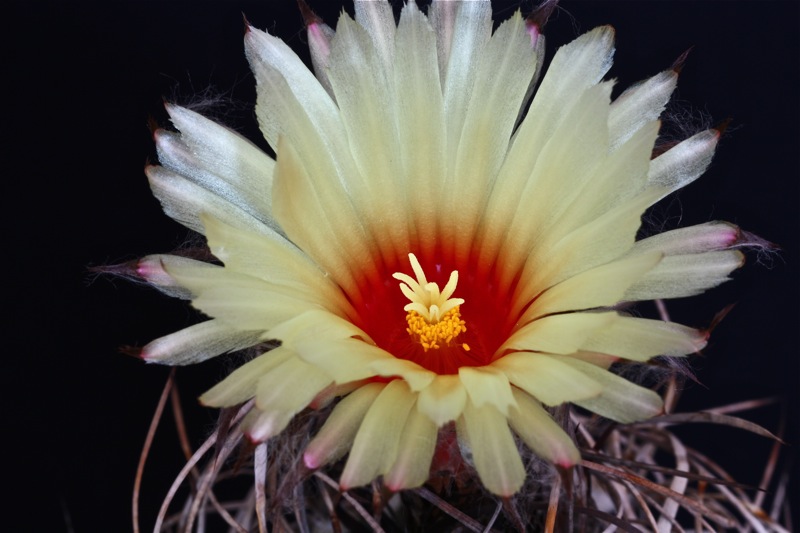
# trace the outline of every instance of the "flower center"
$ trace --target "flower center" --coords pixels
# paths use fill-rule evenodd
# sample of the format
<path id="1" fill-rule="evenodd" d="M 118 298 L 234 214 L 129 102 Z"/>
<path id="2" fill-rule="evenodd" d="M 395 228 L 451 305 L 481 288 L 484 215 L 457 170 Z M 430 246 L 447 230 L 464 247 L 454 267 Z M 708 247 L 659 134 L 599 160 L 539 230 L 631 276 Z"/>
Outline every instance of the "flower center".
<path id="1" fill-rule="evenodd" d="M 460 298 L 451 298 L 458 284 L 458 271 L 452 271 L 448 281 L 442 291 L 436 282 L 428 282 L 421 265 L 414 254 L 410 253 L 409 258 L 416 280 L 406 274 L 398 272 L 391 276 L 400 281 L 401 292 L 411 301 L 402 308 L 407 312 L 406 319 L 408 326 L 406 330 L 410 336 L 422 346 L 425 352 L 431 349 L 437 350 L 444 346 L 448 346 L 462 333 L 466 332 L 465 320 L 461 320 L 460 306 L 465 301 Z M 467 352 L 470 348 L 465 342 L 460 345 Z"/>

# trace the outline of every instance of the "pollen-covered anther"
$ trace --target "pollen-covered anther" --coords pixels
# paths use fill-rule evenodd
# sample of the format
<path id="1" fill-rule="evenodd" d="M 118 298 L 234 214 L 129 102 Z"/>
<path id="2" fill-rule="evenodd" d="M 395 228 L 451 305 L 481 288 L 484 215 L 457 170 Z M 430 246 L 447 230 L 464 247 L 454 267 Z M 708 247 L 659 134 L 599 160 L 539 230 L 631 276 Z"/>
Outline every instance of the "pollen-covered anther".
<path id="1" fill-rule="evenodd" d="M 424 350 L 439 349 L 444 345 L 448 345 L 462 333 L 466 331 L 465 321 L 461 320 L 459 308 L 464 303 L 463 299 L 451 297 L 456 288 L 458 280 L 458 272 L 453 270 L 444 289 L 440 291 L 438 284 L 434 282 L 428 282 L 420 264 L 414 254 L 410 252 L 409 259 L 417 280 L 403 273 L 394 273 L 393 277 L 401 281 L 400 288 L 403 293 L 410 301 L 404 308 L 408 325 L 406 332 L 422 345 Z M 470 346 L 466 344 L 462 344 L 462 348 L 468 352 Z"/>
<path id="2" fill-rule="evenodd" d="M 408 323 L 406 330 L 412 337 L 422 345 L 424 350 L 434 349 L 438 349 L 445 345 L 450 345 L 452 341 L 462 333 L 466 331 L 465 321 L 460 318 L 459 306 L 448 311 L 437 323 L 430 323 L 416 312 L 412 310 L 407 313 L 406 319 Z M 469 349 L 468 345 L 462 343 L 462 348 L 468 351 Z"/>

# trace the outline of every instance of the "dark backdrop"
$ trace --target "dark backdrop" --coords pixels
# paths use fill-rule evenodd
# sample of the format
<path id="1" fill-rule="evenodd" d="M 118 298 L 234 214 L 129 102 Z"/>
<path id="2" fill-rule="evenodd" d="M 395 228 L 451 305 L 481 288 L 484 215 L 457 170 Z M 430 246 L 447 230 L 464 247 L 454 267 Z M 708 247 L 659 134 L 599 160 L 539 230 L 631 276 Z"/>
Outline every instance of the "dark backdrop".
<path id="1" fill-rule="evenodd" d="M 92 276 L 86 267 L 120 262 L 155 252 L 168 252 L 187 240 L 187 231 L 163 215 L 151 195 L 141 169 L 155 158 L 147 120 L 167 124 L 160 100 L 214 104 L 207 111 L 255 139 L 258 135 L 253 116 L 254 83 L 241 50 L 242 16 L 286 39 L 296 51 L 306 48 L 302 20 L 292 0 L 211 2 L 129 1 L 106 2 L 13 2 L 4 17 L 4 207 L 7 348 L 4 352 L 5 471 L 12 504 L 2 520 L 18 524 L 11 531 L 129 531 L 129 502 L 136 462 L 153 409 L 169 371 L 119 354 L 120 344 L 140 345 L 188 324 L 195 317 L 186 305 L 127 282 Z M 726 304 L 737 306 L 715 332 L 705 356 L 694 361 L 702 385 L 687 384 L 682 408 L 694 409 L 774 395 L 787 401 L 789 456 L 798 443 L 798 235 L 799 181 L 798 90 L 798 2 L 566 1 L 547 27 L 548 52 L 598 24 L 611 23 L 618 31 L 616 63 L 611 73 L 624 86 L 667 68 L 684 50 L 693 47 L 678 85 L 676 110 L 695 126 L 733 119 L 707 175 L 656 210 L 654 217 L 667 228 L 717 219 L 729 220 L 782 246 L 781 254 L 765 257 L 752 256 L 734 282 L 692 301 L 670 304 L 675 319 L 702 327 Z M 743 482 L 756 485 L 770 444 L 739 432 L 698 430 L 688 436 L 734 470 Z M 144 529 L 150 528 L 158 503 L 183 462 L 168 415 L 145 478 L 142 508 Z M 215 414 L 197 407 L 193 398 L 224 375 L 225 365 L 212 362 L 177 372 L 195 444 L 209 431 Z M 777 429 L 780 407 L 750 412 L 749 417 Z M 338 10 L 318 0 L 316 10 L 332 24 Z M 518 2 L 495 3 L 496 18 L 506 19 Z"/>

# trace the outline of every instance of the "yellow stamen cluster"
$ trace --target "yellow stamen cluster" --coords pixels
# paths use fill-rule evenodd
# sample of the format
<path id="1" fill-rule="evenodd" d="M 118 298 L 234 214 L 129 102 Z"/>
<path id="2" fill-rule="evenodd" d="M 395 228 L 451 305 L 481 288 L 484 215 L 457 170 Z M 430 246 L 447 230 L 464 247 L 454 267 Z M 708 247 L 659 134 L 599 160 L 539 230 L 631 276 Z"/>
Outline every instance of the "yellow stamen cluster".
<path id="1" fill-rule="evenodd" d="M 466 331 L 465 321 L 461 320 L 460 306 L 465 300 L 458 298 L 450 298 L 455 290 L 458 279 L 458 271 L 453 271 L 444 289 L 440 291 L 437 283 L 428 282 L 420 265 L 414 254 L 408 254 L 416 280 L 403 273 L 394 273 L 393 277 L 401 281 L 400 288 L 404 295 L 411 301 L 403 309 L 408 312 L 406 318 L 408 325 L 407 332 L 423 346 L 424 350 L 438 349 L 443 345 L 448 345 L 460 334 Z M 466 344 L 461 344 L 462 348 L 467 351 L 471 348 Z"/>
<path id="2" fill-rule="evenodd" d="M 422 345 L 425 351 L 432 349 L 439 349 L 443 343 L 448 346 L 451 341 L 461 333 L 466 331 L 465 321 L 460 319 L 459 307 L 458 306 L 445 313 L 438 322 L 431 324 L 424 318 L 415 311 L 409 311 L 406 317 L 409 327 L 405 330 Z M 465 344 L 461 345 L 466 351 L 470 348 Z"/>

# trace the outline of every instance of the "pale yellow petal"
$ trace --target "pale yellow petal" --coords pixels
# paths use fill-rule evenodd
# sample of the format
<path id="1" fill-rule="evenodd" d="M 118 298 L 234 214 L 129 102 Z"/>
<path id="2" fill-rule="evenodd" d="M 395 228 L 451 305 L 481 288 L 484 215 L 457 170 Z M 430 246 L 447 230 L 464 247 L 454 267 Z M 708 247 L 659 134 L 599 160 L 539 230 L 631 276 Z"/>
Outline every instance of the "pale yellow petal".
<path id="1" fill-rule="evenodd" d="M 344 398 L 338 403 L 326 420 L 324 425 L 308 445 L 303 456 L 305 465 L 310 469 L 316 469 L 340 458 L 348 452 L 365 415 L 375 399 L 386 385 L 381 383 L 370 383 L 360 387 Z"/>
<path id="2" fill-rule="evenodd" d="M 436 374 L 410 361 L 389 356 L 391 357 L 380 359 L 375 359 L 369 363 L 368 368 L 377 375 L 387 377 L 400 377 L 407 382 L 413 392 L 418 392 L 429 386 L 436 376 Z"/>
<path id="3" fill-rule="evenodd" d="M 408 2 L 403 8 L 395 40 L 395 63 L 391 70 L 393 76 L 397 129 L 397 138 L 392 147 L 402 165 L 404 181 L 407 185 L 408 202 L 411 212 L 407 227 L 410 235 L 416 235 L 422 257 L 430 254 L 437 238 L 437 224 L 430 221 L 430 214 L 440 208 L 441 189 L 446 175 L 444 155 L 446 139 L 443 100 L 437 58 L 436 37 L 429 23 L 414 2 Z"/>
<path id="4" fill-rule="evenodd" d="M 498 352 L 510 349 L 565 354 L 571 353 L 580 349 L 585 340 L 592 335 L 595 331 L 608 325 L 615 319 L 617 313 L 607 312 L 605 313 L 572 313 L 553 315 L 535 320 L 515 331 L 501 347 Z"/>
<path id="5" fill-rule="evenodd" d="M 325 310 L 315 309 L 304 312 L 272 328 L 265 334 L 265 338 L 281 340 L 285 345 L 290 345 L 304 339 L 345 339 L 351 337 L 359 337 L 366 341 L 371 340 L 365 333 L 348 320 Z"/>
<path id="6" fill-rule="evenodd" d="M 359 216 L 369 222 L 370 231 L 384 237 L 375 241 L 386 257 L 395 257 L 407 252 L 409 248 L 407 185 L 402 178 L 400 158 L 396 157 L 396 134 L 394 101 L 389 79 L 383 67 L 383 58 L 367 31 L 347 16 L 341 15 L 332 44 L 328 75 L 340 112 L 341 121 L 346 131 L 349 146 L 358 174 L 348 176 L 348 194 L 358 209 Z M 390 198 L 392 201 L 376 201 L 381 198 Z M 392 16 L 392 33 L 394 33 L 394 20 Z"/>
<path id="7" fill-rule="evenodd" d="M 278 148 L 278 156 L 273 188 L 274 202 L 274 215 L 291 239 L 306 253 L 346 291 L 355 291 L 357 280 L 356 265 L 370 265 L 373 259 L 368 239 L 361 225 L 360 220 L 344 190 L 332 174 L 332 170 L 320 169 L 313 171 L 306 166 L 318 155 L 312 151 L 305 160 L 292 143 L 281 137 Z"/>
<path id="8" fill-rule="evenodd" d="M 641 217 L 645 210 L 656 200 L 660 193 L 658 189 L 651 189 L 630 200 L 625 202 L 560 238 L 558 231 L 552 231 L 534 252 L 525 265 L 518 293 L 517 308 L 544 289 L 569 278 L 583 273 L 592 268 L 607 264 L 624 255 L 634 245 L 636 234 L 641 224 Z"/>
<path id="9" fill-rule="evenodd" d="M 521 390 L 514 388 L 513 393 L 518 406 L 510 409 L 509 424 L 514 431 L 537 455 L 562 467 L 567 468 L 572 466 L 580 461 L 580 453 L 572 440 L 541 405 L 537 400 Z"/>
<path id="10" fill-rule="evenodd" d="M 407 420 L 400 437 L 397 458 L 389 471 L 385 473 L 384 484 L 392 491 L 419 487 L 428 480 L 432 460 L 436 447 L 438 431 L 436 426 L 429 417 L 423 414 L 416 409 L 412 409 L 409 413 Z"/>
<path id="11" fill-rule="evenodd" d="M 274 326 L 308 310 L 319 308 L 326 302 L 318 300 L 319 296 L 300 289 L 274 284 L 258 278 L 234 272 L 225 268 L 206 269 L 184 264 L 174 264 L 167 267 L 167 273 L 180 284 L 190 289 L 196 296 L 192 302 L 196 308 L 238 329 L 266 331 Z"/>
<path id="12" fill-rule="evenodd" d="M 593 397 L 599 395 L 603 389 L 601 384 L 569 364 L 562 357 L 524 352 L 516 352 L 504 356 L 493 362 L 492 366 L 506 374 L 510 383 L 525 391 L 546 405 L 553 406 L 566 402 L 572 402 Z"/>
<path id="13" fill-rule="evenodd" d="M 510 497 L 520 489 L 526 475 L 516 444 L 508 427 L 506 417 L 491 405 L 476 407 L 469 401 L 457 426 L 458 434 L 470 452 L 477 471 L 483 485 L 494 494 L 505 497 Z"/>
<path id="14" fill-rule="evenodd" d="M 310 338 L 291 343 L 292 348 L 304 360 L 328 373 L 336 383 L 345 383 L 375 376 L 377 371 L 370 369 L 370 364 L 379 360 L 394 359 L 390 354 L 375 346 L 357 339 L 317 339 Z"/>
<path id="15" fill-rule="evenodd" d="M 625 143 L 600 161 L 586 179 L 584 185 L 573 201 L 548 227 L 548 237 L 552 238 L 563 235 L 592 222 L 606 213 L 637 197 L 646 187 L 652 151 L 661 125 L 657 120 L 643 126 Z"/>
<path id="16" fill-rule="evenodd" d="M 736 225 L 720 221 L 714 221 L 664 232 L 644 239 L 636 243 L 630 253 L 643 253 L 648 251 L 659 250 L 667 256 L 693 254 L 722 250 L 735 246 L 741 237 L 741 231 Z"/>
<path id="17" fill-rule="evenodd" d="M 470 398 L 471 403 L 477 407 L 481 407 L 488 404 L 493 406 L 504 416 L 508 415 L 509 407 L 514 407 L 516 403 L 511 393 L 511 389 L 508 378 L 504 372 L 492 366 L 484 367 L 460 367 L 459 372 L 459 377 Z"/>
<path id="18" fill-rule="evenodd" d="M 500 253 L 504 258 L 502 265 L 504 282 L 514 277 L 532 251 L 538 252 L 542 239 L 559 237 L 549 235 L 553 230 L 568 232 L 575 228 L 555 226 L 554 222 L 569 206 L 608 154 L 608 137 L 607 118 L 612 84 L 604 83 L 586 90 L 564 117 L 559 126 L 541 149 L 533 167 L 527 168 L 527 155 L 521 155 L 515 159 L 512 152 L 508 157 L 489 200 L 485 232 L 481 242 L 487 245 L 481 249 L 482 260 L 488 260 L 496 254 L 493 250 L 498 244 L 502 245 Z"/>
<path id="19" fill-rule="evenodd" d="M 444 232 L 455 236 L 454 242 L 457 260 L 464 259 L 468 253 L 486 203 L 487 194 L 506 155 L 514 125 L 536 67 L 537 58 L 531 49 L 531 42 L 524 19 L 518 11 L 498 27 L 486 45 L 479 51 L 474 76 L 479 82 L 474 85 L 459 142 L 453 177 L 442 192 L 442 201 L 450 204 L 451 216 L 445 218 L 445 224 L 451 224 L 453 229 Z"/>
<path id="20" fill-rule="evenodd" d="M 452 27 L 451 39 L 446 67 L 441 69 L 443 76 L 442 88 L 444 107 L 444 115 L 446 119 L 446 137 L 445 168 L 452 173 L 456 167 L 459 144 L 474 86 L 477 61 L 481 51 L 491 37 L 492 25 L 492 13 L 490 1 L 484 0 L 479 1 L 459 2 Z"/>
<path id="21" fill-rule="evenodd" d="M 515 135 L 499 177 L 490 197 L 491 228 L 487 228 L 481 242 L 481 249 L 486 257 L 496 257 L 495 247 L 505 241 L 505 234 L 514 215 L 529 210 L 527 204 L 521 203 L 526 188 L 531 189 L 529 179 L 543 150 L 548 146 L 548 141 L 566 118 L 577 101 L 584 95 L 586 90 L 596 84 L 610 67 L 613 54 L 614 31 L 610 26 L 594 29 L 559 49 L 555 55 L 538 89 L 528 112 Z M 523 257 L 528 247 L 526 242 L 512 262 L 516 264 Z M 569 163 L 570 159 L 561 162 Z"/>
<path id="22" fill-rule="evenodd" d="M 389 471 L 397 458 L 401 435 L 416 398 L 403 380 L 392 380 L 381 392 L 372 404 L 362 422 L 354 441 L 343 472 L 340 478 L 340 486 L 344 490 L 367 484 L 378 476 Z"/>
<path id="23" fill-rule="evenodd" d="M 662 260 L 662 254 L 658 251 L 632 257 L 628 257 L 591 269 L 566 280 L 551 288 L 539 296 L 521 318 L 520 322 L 524 323 L 538 317 L 554 313 L 612 306 L 621 300 L 627 289 L 654 267 Z"/>
<path id="24" fill-rule="evenodd" d="M 296 356 L 291 351 L 283 347 L 279 347 L 259 356 L 238 368 L 227 377 L 200 397 L 200 402 L 205 405 L 213 407 L 225 407 L 241 403 L 255 396 L 257 384 L 260 378 L 282 364 L 289 359 Z"/>
<path id="25" fill-rule="evenodd" d="M 420 391 L 416 409 L 427 415 L 439 428 L 446 423 L 457 419 L 461 414 L 467 401 L 467 393 L 458 375 L 437 375 L 428 386 Z"/>
<path id="26" fill-rule="evenodd" d="M 297 357 L 292 357 L 262 376 L 259 380 L 256 389 L 256 409 L 261 412 L 257 419 L 249 427 L 248 434 L 253 441 L 260 442 L 268 439 L 283 431 L 294 416 L 309 405 L 316 395 L 331 383 L 331 377 Z"/>
<path id="27" fill-rule="evenodd" d="M 443 86 L 449 60 L 452 42 L 455 31 L 455 27 L 456 17 L 460 2 L 453 2 L 449 0 L 433 0 L 427 11 L 428 19 L 436 34 L 436 46 L 438 65 L 441 78 L 441 85 Z"/>
<path id="28" fill-rule="evenodd" d="M 282 40 L 250 26 L 245 33 L 245 51 L 257 82 L 257 102 L 256 113 L 262 132 L 273 150 L 277 148 L 278 138 L 304 117 L 313 122 L 316 129 L 335 130 L 338 125 L 338 115 L 335 104 L 303 62 Z"/>
<path id="29" fill-rule="evenodd" d="M 210 216 L 201 215 L 209 247 L 214 255 L 224 263 L 229 269 L 263 279 L 271 283 L 289 287 L 341 313 L 353 313 L 351 305 L 347 301 L 342 292 L 323 271 L 300 250 L 284 238 L 277 236 L 271 238 L 232 227 Z"/>
<path id="30" fill-rule="evenodd" d="M 333 98 L 333 92 L 329 82 L 327 73 L 329 66 L 329 59 L 331 41 L 335 33 L 333 29 L 325 23 L 315 21 L 307 25 L 307 34 L 310 54 L 315 75 L 328 94 Z"/>

